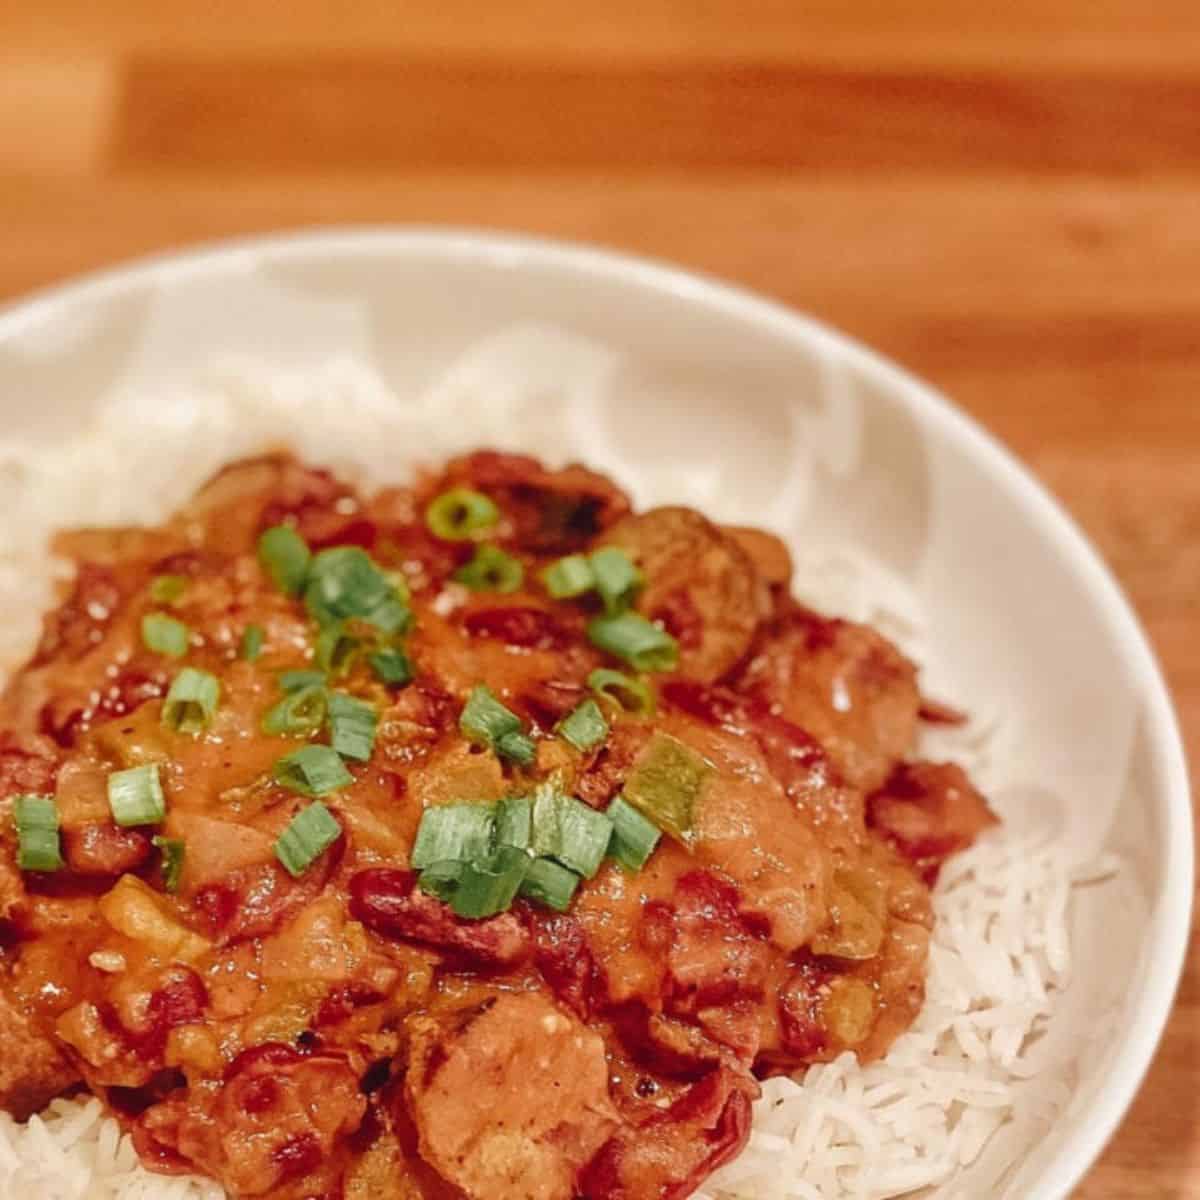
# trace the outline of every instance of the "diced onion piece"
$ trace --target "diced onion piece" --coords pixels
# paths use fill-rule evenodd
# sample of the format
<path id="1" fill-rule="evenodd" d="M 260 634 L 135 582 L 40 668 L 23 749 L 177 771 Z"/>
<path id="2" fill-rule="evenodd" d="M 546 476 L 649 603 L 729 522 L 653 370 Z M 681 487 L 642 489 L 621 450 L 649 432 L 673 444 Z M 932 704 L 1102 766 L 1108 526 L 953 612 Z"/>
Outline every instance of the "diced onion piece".
<path id="1" fill-rule="evenodd" d="M 297 595 L 303 590 L 311 558 L 311 551 L 302 537 L 292 527 L 281 525 L 267 529 L 260 537 L 258 543 L 258 557 L 263 568 L 281 590 L 292 595 Z"/>
<path id="2" fill-rule="evenodd" d="M 714 769 L 701 755 L 671 735 L 658 731 L 652 737 L 638 757 L 624 785 L 624 798 L 653 823 L 687 846 L 695 840 L 696 809 L 703 789 Z"/>
<path id="3" fill-rule="evenodd" d="M 596 701 L 590 698 L 585 700 L 557 725 L 557 731 L 560 736 L 581 752 L 587 752 L 605 741 L 609 732 L 608 723 Z"/>
<path id="4" fill-rule="evenodd" d="M 110 808 L 117 824 L 123 827 L 131 827 L 157 824 L 164 820 L 166 809 L 157 763 L 149 763 L 108 774 L 107 792 Z"/>
<path id="5" fill-rule="evenodd" d="M 20 794 L 13 798 L 13 819 L 18 838 L 18 865 L 22 870 L 39 871 L 55 871 L 63 866 L 60 846 L 59 817 L 56 800 L 52 795 Z"/>
<path id="6" fill-rule="evenodd" d="M 353 783 L 353 777 L 346 768 L 340 756 L 332 747 L 321 745 L 307 745 L 279 759 L 274 765 L 272 773 L 277 784 L 305 796 L 322 796 L 336 791 Z"/>
<path id="7" fill-rule="evenodd" d="M 162 724 L 170 729 L 195 736 L 208 729 L 216 712 L 220 697 L 220 685 L 216 676 L 208 672 L 186 666 L 175 678 L 164 700 L 161 717 Z"/>
<path id="8" fill-rule="evenodd" d="M 638 871 L 643 868 L 655 849 L 661 837 L 661 830 L 648 820 L 620 795 L 613 799 L 605 813 L 612 823 L 613 829 L 607 854 L 629 871 Z"/>
<path id="9" fill-rule="evenodd" d="M 189 641 L 189 629 L 184 623 L 163 613 L 148 613 L 142 619 L 141 632 L 144 645 L 153 652 L 176 658 L 182 657 L 187 653 Z"/>
<path id="10" fill-rule="evenodd" d="M 110 891 L 100 898 L 97 906 L 101 916 L 116 931 L 145 945 L 164 958 L 185 962 L 193 961 L 210 949 L 210 943 L 164 911 L 161 898 L 136 875 L 124 874 Z"/>
<path id="11" fill-rule="evenodd" d="M 439 539 L 453 541 L 467 540 L 495 526 L 500 519 L 500 511 L 494 502 L 485 494 L 463 487 L 458 487 L 447 491 L 434 498 L 426 508 L 425 517 L 427 527 Z"/>
<path id="12" fill-rule="evenodd" d="M 606 615 L 594 618 L 587 624 L 587 635 L 594 645 L 628 663 L 639 671 L 671 671 L 678 664 L 678 644 L 672 636 L 637 612 L 627 611 L 613 616 Z"/>
<path id="13" fill-rule="evenodd" d="M 275 843 L 276 856 L 292 877 L 301 876 L 321 854 L 337 841 L 342 832 L 341 825 L 321 801 L 316 801 L 297 813 Z"/>

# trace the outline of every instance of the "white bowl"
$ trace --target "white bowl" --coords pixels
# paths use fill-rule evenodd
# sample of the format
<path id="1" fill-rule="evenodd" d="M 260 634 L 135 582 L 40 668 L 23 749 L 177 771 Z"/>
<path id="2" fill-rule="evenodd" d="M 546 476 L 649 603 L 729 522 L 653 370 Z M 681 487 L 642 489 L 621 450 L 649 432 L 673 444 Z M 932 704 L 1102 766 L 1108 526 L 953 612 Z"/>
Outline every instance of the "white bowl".
<path id="1" fill-rule="evenodd" d="M 455 434 L 575 453 L 627 477 L 668 487 L 673 464 L 702 465 L 729 515 L 768 521 L 797 539 L 845 542 L 873 557 L 908 583 L 932 617 L 928 673 L 945 696 L 998 710 L 1007 720 L 1003 750 L 1028 803 L 1061 806 L 1078 857 L 1113 850 L 1123 862 L 1117 879 L 1079 894 L 1073 909 L 1074 985 L 1064 994 L 1061 1025 L 1079 1061 L 1074 1099 L 1050 1132 L 1028 1147 L 1004 1194 L 1037 1200 L 1063 1196 L 1079 1181 L 1119 1122 L 1139 1086 L 1167 1017 L 1184 956 L 1192 895 L 1192 820 L 1182 746 L 1166 690 L 1145 636 L 1110 574 L 1067 516 L 1002 448 L 926 386 L 862 347 L 806 318 L 724 284 L 617 254 L 502 235 L 430 230 L 319 232 L 246 241 L 135 264 L 54 289 L 0 313 L 0 420 L 33 443 L 62 438 L 114 391 L 168 388 L 225 355 L 245 355 L 288 370 L 320 371 L 331 356 L 368 359 L 399 397 L 426 396 L 431 385 L 470 392 L 498 361 L 527 372 L 524 383 L 546 399 Z M 559 347 L 572 368 L 569 388 L 558 378 L 546 324 L 570 331 Z"/>

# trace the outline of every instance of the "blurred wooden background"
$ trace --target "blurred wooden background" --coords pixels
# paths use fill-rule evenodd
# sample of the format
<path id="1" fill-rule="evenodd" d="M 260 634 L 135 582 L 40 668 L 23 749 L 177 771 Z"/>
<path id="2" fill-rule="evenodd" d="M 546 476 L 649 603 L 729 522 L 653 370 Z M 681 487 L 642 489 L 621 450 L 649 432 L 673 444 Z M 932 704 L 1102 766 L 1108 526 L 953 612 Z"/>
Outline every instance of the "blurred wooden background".
<path id="1" fill-rule="evenodd" d="M 129 256 L 223 235 L 336 222 L 433 222 L 505 227 L 619 245 L 728 277 L 819 315 L 931 378 L 1018 452 L 1074 512 L 1117 570 L 1154 637 L 1179 702 L 1193 762 L 1200 752 L 1200 2 L 1192 0 L 622 0 L 589 6 L 542 0 L 405 2 L 206 0 L 13 0 L 0 7 L 0 300 Z M 1088 1200 L 1159 1200 L 1200 1195 L 1200 973 L 1194 955 L 1164 1048 L 1126 1124 L 1078 1195 Z"/>

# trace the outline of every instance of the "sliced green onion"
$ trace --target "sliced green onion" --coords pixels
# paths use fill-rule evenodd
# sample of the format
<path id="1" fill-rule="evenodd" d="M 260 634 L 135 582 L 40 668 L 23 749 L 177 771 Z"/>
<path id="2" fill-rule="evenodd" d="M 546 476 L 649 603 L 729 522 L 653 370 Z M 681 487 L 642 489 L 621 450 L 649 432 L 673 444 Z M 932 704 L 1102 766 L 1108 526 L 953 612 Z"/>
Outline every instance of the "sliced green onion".
<path id="1" fill-rule="evenodd" d="M 434 535 L 443 540 L 455 541 L 466 540 L 496 525 L 500 517 L 500 510 L 489 497 L 479 492 L 460 486 L 443 493 L 435 498 L 426 508 L 425 517 L 427 526 Z"/>
<path id="2" fill-rule="evenodd" d="M 528 797 L 508 797 L 499 801 L 495 807 L 495 841 L 497 845 L 507 845 L 524 850 L 529 848 L 531 837 L 532 805 Z"/>
<path id="3" fill-rule="evenodd" d="M 581 752 L 586 752 L 604 741 L 608 737 L 609 726 L 598 704 L 590 698 L 585 700 L 557 725 L 557 731 L 560 736 Z"/>
<path id="4" fill-rule="evenodd" d="M 711 765 L 698 753 L 674 737 L 661 731 L 655 733 L 638 757 L 624 787 L 624 798 L 653 823 L 686 845 L 694 842 L 696 809 L 703 788 L 713 771 Z"/>
<path id="5" fill-rule="evenodd" d="M 551 782 L 539 786 L 533 799 L 530 849 L 536 856 L 553 858 L 579 875 L 590 878 L 595 875 L 607 850 L 612 833 L 612 823 L 606 816 L 573 797 L 562 794 Z"/>
<path id="6" fill-rule="evenodd" d="M 638 871 L 643 868 L 655 849 L 661 837 L 661 830 L 649 821 L 619 794 L 613 800 L 606 811 L 606 815 L 612 823 L 613 829 L 607 854 L 629 871 Z"/>
<path id="7" fill-rule="evenodd" d="M 175 658 L 183 657 L 187 652 L 189 640 L 189 631 L 186 625 L 174 618 L 162 613 L 150 613 L 143 616 L 141 628 L 142 639 L 147 648 L 154 652 Z"/>
<path id="8" fill-rule="evenodd" d="M 508 594 L 517 591 L 522 585 L 524 578 L 524 567 L 520 560 L 491 544 L 483 544 L 477 548 L 473 557 L 469 562 L 454 572 L 453 579 L 474 591 Z"/>
<path id="9" fill-rule="evenodd" d="M 162 724 L 170 729 L 195 736 L 208 729 L 216 712 L 220 697 L 220 685 L 217 677 L 208 672 L 185 666 L 173 681 L 164 700 L 161 716 Z"/>
<path id="10" fill-rule="evenodd" d="M 313 744 L 305 746 L 277 760 L 272 769 L 273 777 L 278 784 L 290 790 L 306 796 L 322 796 L 346 787 L 353 782 L 353 777 L 347 769 L 338 753 L 329 746 Z"/>
<path id="11" fill-rule="evenodd" d="M 572 871 L 547 858 L 538 858 L 531 861 L 520 887 L 520 895 L 560 912 L 567 911 L 581 878 Z"/>
<path id="12" fill-rule="evenodd" d="M 411 682 L 414 674 L 412 664 L 404 652 L 394 648 L 384 648 L 370 655 L 368 661 L 376 676 L 389 687 L 399 687 Z"/>
<path id="13" fill-rule="evenodd" d="M 639 671 L 671 671 L 678 663 L 678 645 L 673 637 L 638 613 L 627 611 L 614 616 L 597 617 L 588 622 L 587 633 L 590 640 L 601 649 L 627 662 Z"/>
<path id="14" fill-rule="evenodd" d="M 321 854 L 337 841 L 342 832 L 341 826 L 333 815 L 319 800 L 296 814 L 275 843 L 275 855 L 293 878 L 301 876 Z"/>
<path id="15" fill-rule="evenodd" d="M 297 595 L 303 588 L 311 558 L 310 549 L 302 537 L 292 527 L 281 525 L 267 529 L 260 537 L 258 543 L 258 558 L 264 569 L 280 589 L 288 594 Z"/>
<path id="16" fill-rule="evenodd" d="M 107 792 L 110 808 L 117 824 L 126 827 L 159 824 L 165 816 L 165 800 L 161 785 L 158 763 L 150 763 L 111 773 L 107 780 Z"/>
<path id="17" fill-rule="evenodd" d="M 50 795 L 21 794 L 13 798 L 13 819 L 18 838 L 17 863 L 21 870 L 40 871 L 56 871 L 64 865 L 60 848 L 59 817 L 55 798 Z"/>
<path id="18" fill-rule="evenodd" d="M 656 705 L 653 689 L 647 681 L 607 668 L 597 668 L 588 675 L 587 684 L 599 697 L 612 703 L 619 708 L 639 716 L 653 715 Z"/>
<path id="19" fill-rule="evenodd" d="M 282 691 L 289 692 L 316 685 L 323 685 L 326 681 L 325 672 L 317 670 L 288 670 L 280 673 L 277 681 Z"/>
<path id="20" fill-rule="evenodd" d="M 495 749 L 499 756 L 514 762 L 520 766 L 528 767 L 536 760 L 536 743 L 527 735 L 522 732 L 513 732 L 503 736 L 496 742 Z"/>
<path id="21" fill-rule="evenodd" d="M 394 583 L 374 562 L 365 550 L 354 545 L 323 550 L 314 557 L 310 565 L 304 595 L 309 613 L 322 625 L 352 618 L 367 621 L 389 634 L 403 630 L 409 619 L 409 611 Z"/>
<path id="22" fill-rule="evenodd" d="M 276 736 L 307 737 L 316 733 L 325 722 L 328 709 L 328 693 L 323 683 L 314 683 L 289 692 L 262 717 L 261 727 L 264 733 Z"/>
<path id="23" fill-rule="evenodd" d="M 633 597 L 644 581 L 641 573 L 625 551 L 615 546 L 607 546 L 594 551 L 590 557 L 591 568 L 595 579 L 595 589 L 602 599 L 606 613 L 612 616 L 624 610 L 631 602 Z"/>
<path id="24" fill-rule="evenodd" d="M 493 854 L 465 862 L 458 884 L 450 900 L 451 907 L 457 916 L 469 919 L 480 919 L 490 917 L 507 910 L 515 898 L 528 870 L 531 860 L 524 851 L 512 847 L 500 846 Z"/>
<path id="25" fill-rule="evenodd" d="M 155 577 L 151 582 L 149 589 L 149 595 L 154 604 L 171 605 L 181 598 L 187 589 L 189 581 L 185 576 L 174 574 L 163 574 Z"/>
<path id="26" fill-rule="evenodd" d="M 162 857 L 161 866 L 165 890 L 172 895 L 178 891 L 185 855 L 185 844 L 182 840 L 155 835 L 152 839 L 153 845 L 159 849 Z"/>
<path id="27" fill-rule="evenodd" d="M 411 864 L 415 869 L 422 870 L 437 862 L 454 861 L 462 862 L 487 855 L 491 851 L 496 818 L 495 806 L 483 804 L 453 804 L 434 806 L 426 809 L 422 815 L 410 859 Z"/>
<path id="28" fill-rule="evenodd" d="M 583 554 L 575 554 L 558 559 L 541 572 L 541 578 L 547 590 L 552 597 L 558 599 L 574 598 L 591 590 L 596 586 L 596 579 L 589 559 Z"/>
<path id="29" fill-rule="evenodd" d="M 446 903 L 450 902 L 460 883 L 465 866 L 464 862 L 456 860 L 449 860 L 430 864 L 421 873 L 417 882 L 422 890 Z"/>
<path id="30" fill-rule="evenodd" d="M 263 646 L 265 635 L 262 626 L 252 624 L 247 626 L 243 633 L 239 648 L 239 656 L 242 660 L 250 662 L 256 661 L 260 654 Z"/>
<path id="31" fill-rule="evenodd" d="M 348 633 L 343 621 L 334 621 L 325 625 L 318 634 L 314 649 L 314 660 L 318 667 L 335 678 L 344 676 L 351 670 L 361 651 L 361 640 Z"/>
<path id="32" fill-rule="evenodd" d="M 361 762 L 369 761 L 372 755 L 378 720 L 378 714 L 372 705 L 345 693 L 334 692 L 329 696 L 328 713 L 331 746 L 344 758 Z"/>
<path id="33" fill-rule="evenodd" d="M 521 719 L 501 703 L 487 685 L 479 684 L 474 687 L 462 711 L 459 724 L 461 732 L 472 742 L 494 748 L 501 738 L 521 731 Z"/>

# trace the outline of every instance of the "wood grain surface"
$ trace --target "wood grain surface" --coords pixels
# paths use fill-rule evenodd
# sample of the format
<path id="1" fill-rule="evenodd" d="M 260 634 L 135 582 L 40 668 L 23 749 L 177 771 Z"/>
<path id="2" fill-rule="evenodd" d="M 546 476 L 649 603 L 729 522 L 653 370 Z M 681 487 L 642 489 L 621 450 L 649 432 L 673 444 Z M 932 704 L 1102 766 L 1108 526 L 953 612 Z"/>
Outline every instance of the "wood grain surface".
<path id="1" fill-rule="evenodd" d="M 1194 0 L 912 0 L 614 0 L 592 7 L 544 0 L 405 2 L 174 0 L 13 1 L 0 7 L 0 300 L 129 256 L 226 235 L 339 222 L 453 223 L 527 230 L 621 246 L 730 278 L 821 316 L 927 376 L 1010 445 L 1065 502 L 1113 565 L 1154 638 L 1175 694 L 1193 762 L 1200 750 L 1200 5 Z M 1125 1124 L 1077 1195 L 1089 1200 L 1162 1200 L 1200 1195 L 1200 967 L 1193 953 L 1164 1046 Z"/>

